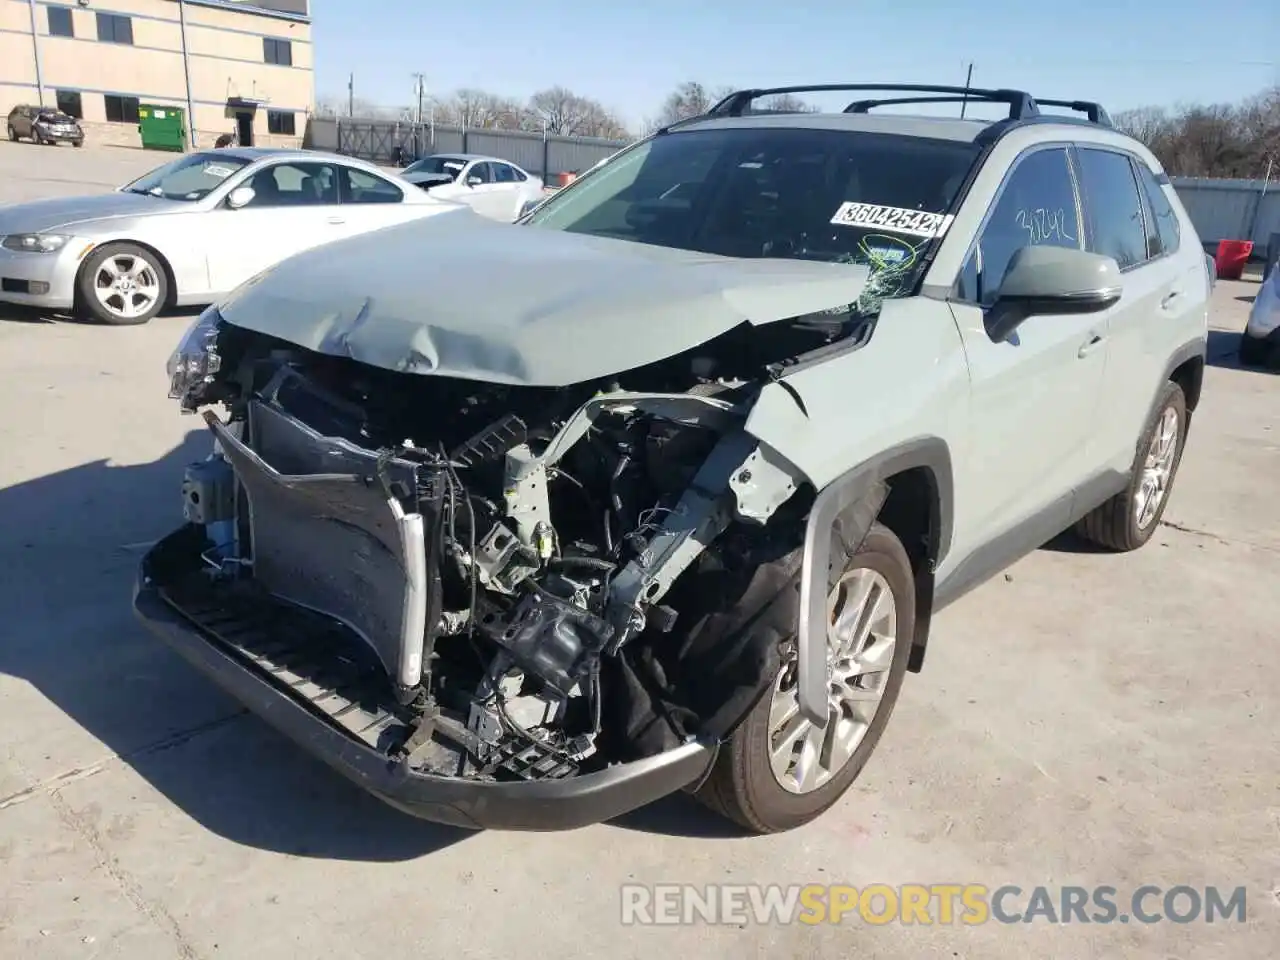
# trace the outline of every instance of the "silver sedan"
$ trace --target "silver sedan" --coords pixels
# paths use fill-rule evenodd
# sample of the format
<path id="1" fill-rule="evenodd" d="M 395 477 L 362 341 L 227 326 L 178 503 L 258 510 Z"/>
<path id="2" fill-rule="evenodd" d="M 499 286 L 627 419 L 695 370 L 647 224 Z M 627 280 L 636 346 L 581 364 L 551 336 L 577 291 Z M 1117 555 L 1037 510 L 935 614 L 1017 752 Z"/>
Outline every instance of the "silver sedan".
<path id="1" fill-rule="evenodd" d="M 245 148 L 199 152 L 183 156 L 108 194 L 44 200 L 0 207 L 0 301 L 60 311 L 74 311 L 117 326 L 145 323 L 166 306 L 213 303 L 263 270 L 299 252 L 335 240 L 440 213 L 466 211 L 462 205 L 434 198 L 397 176 L 352 158 L 313 152 Z"/>

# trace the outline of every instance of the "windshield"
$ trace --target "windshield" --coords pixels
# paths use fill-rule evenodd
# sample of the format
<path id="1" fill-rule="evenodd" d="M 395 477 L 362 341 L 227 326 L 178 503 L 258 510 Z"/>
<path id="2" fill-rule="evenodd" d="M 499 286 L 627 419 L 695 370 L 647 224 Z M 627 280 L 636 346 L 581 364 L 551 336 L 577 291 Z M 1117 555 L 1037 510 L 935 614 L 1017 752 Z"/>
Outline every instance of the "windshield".
<path id="1" fill-rule="evenodd" d="M 124 187 L 127 192 L 154 196 L 172 200 L 196 201 L 202 199 L 229 177 L 249 164 L 248 160 L 219 152 L 194 154 L 174 161 L 147 174 Z"/>
<path id="2" fill-rule="evenodd" d="M 37 122 L 64 124 L 74 123 L 73 118 L 66 114 L 50 112 L 43 112 L 37 118 Z"/>
<path id="3" fill-rule="evenodd" d="M 872 279 L 863 308 L 873 308 L 880 299 L 911 292 L 929 246 L 951 223 L 950 209 L 980 150 L 975 144 L 897 135 L 789 127 L 686 130 L 657 136 L 621 154 L 536 209 L 524 223 L 528 225 L 740 258 L 790 258 L 861 264 L 871 268 Z"/>
<path id="4" fill-rule="evenodd" d="M 454 157 L 438 156 L 430 156 L 417 161 L 405 169 L 405 173 L 436 174 L 443 174 L 455 179 L 466 165 L 466 161 Z"/>

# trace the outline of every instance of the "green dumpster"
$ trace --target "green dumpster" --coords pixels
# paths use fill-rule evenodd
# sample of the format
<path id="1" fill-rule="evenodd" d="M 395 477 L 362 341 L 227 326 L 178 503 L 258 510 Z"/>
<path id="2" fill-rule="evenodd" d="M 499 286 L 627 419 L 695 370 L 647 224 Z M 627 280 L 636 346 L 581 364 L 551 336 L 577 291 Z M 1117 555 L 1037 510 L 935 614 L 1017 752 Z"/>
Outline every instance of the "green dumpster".
<path id="1" fill-rule="evenodd" d="M 143 149 L 184 152 L 186 143 L 186 130 L 184 109 L 150 104 L 140 104 L 138 109 L 140 138 Z"/>

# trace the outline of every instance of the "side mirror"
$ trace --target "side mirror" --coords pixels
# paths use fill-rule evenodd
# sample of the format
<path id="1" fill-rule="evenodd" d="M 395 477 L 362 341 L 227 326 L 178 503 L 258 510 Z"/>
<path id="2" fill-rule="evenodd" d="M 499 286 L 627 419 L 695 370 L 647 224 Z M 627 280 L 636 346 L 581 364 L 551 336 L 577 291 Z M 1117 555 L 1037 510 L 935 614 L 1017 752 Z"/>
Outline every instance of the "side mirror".
<path id="1" fill-rule="evenodd" d="M 1112 306 L 1121 298 L 1123 287 L 1119 266 L 1113 258 L 1076 249 L 1048 246 L 1028 246 L 1016 251 L 1009 264 L 994 303 L 987 314 L 986 329 L 994 342 L 1003 342 L 1030 316 L 1041 314 L 1080 314 L 1100 312 Z"/>
<path id="2" fill-rule="evenodd" d="M 468 186 L 473 187 L 480 185 L 484 182 L 480 177 L 476 176 L 469 176 L 466 182 Z"/>
<path id="3" fill-rule="evenodd" d="M 231 209 L 239 209 L 248 205 L 254 198 L 256 194 L 253 188 L 248 186 L 240 186 L 235 189 L 228 195 L 227 202 L 227 206 Z"/>

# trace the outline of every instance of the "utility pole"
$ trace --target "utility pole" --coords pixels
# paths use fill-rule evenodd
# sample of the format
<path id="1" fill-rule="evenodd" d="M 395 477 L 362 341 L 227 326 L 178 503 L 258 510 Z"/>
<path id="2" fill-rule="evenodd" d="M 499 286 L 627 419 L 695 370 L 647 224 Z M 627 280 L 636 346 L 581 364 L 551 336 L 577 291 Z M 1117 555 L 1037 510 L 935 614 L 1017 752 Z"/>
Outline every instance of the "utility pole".
<path id="1" fill-rule="evenodd" d="M 415 160 L 425 151 L 421 142 L 423 118 L 424 91 L 425 78 L 423 73 L 418 72 L 412 75 L 415 81 L 416 107 L 413 139 Z"/>
<path id="2" fill-rule="evenodd" d="M 353 119 L 354 115 L 354 73 L 350 73 L 349 78 L 348 89 L 349 97 L 348 116 Z"/>
<path id="3" fill-rule="evenodd" d="M 964 118 L 966 114 L 967 102 L 967 92 L 971 87 L 971 83 L 974 65 L 971 61 L 968 66 L 965 84 L 965 89 L 966 93 L 962 101 L 960 117 Z"/>

